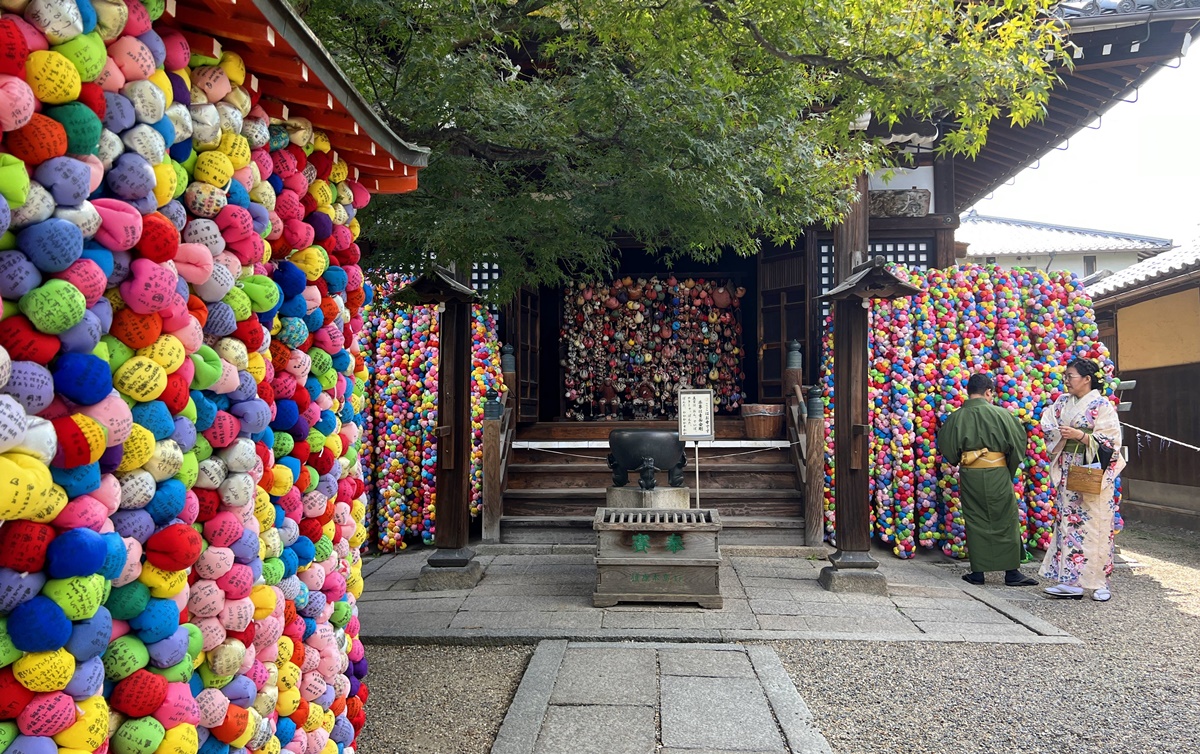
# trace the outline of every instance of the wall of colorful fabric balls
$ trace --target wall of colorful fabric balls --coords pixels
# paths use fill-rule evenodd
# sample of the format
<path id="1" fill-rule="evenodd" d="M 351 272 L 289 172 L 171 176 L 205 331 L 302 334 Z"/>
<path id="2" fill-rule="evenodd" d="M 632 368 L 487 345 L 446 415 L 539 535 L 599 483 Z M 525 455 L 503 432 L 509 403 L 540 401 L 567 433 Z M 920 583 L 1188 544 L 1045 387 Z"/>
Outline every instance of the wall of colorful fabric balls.
<path id="1" fill-rule="evenodd" d="M 1078 357 L 1098 360 L 1110 378 L 1105 390 L 1115 400 L 1114 365 L 1100 339 L 1089 295 L 1073 273 L 964 265 L 946 270 L 915 271 L 898 265 L 890 268 L 924 291 L 917 297 L 873 301 L 870 312 L 869 400 L 872 521 L 874 534 L 903 559 L 914 556 L 917 548 L 941 548 L 948 557 L 966 558 L 967 549 L 955 468 L 936 452 L 936 432 L 947 415 L 966 400 L 966 384 L 972 372 L 987 372 L 997 381 L 997 403 L 1013 411 L 1028 430 L 1028 454 L 1016 480 L 1023 538 L 1029 548 L 1046 548 L 1053 532 L 1055 493 L 1049 482 L 1046 444 L 1039 424 L 1042 412 L 1065 390 L 1062 374 L 1068 361 Z M 826 407 L 825 521 L 827 537 L 833 542 L 835 521 L 834 466 L 832 325 L 827 323 L 821 371 Z"/>
<path id="2" fill-rule="evenodd" d="M 713 388 L 718 411 L 736 412 L 744 401 L 743 345 L 740 306 L 744 290 L 713 280 L 687 278 L 681 281 L 672 275 L 665 278 L 621 278 L 609 283 L 579 283 L 565 288 L 561 340 L 565 345 L 564 369 L 566 417 L 578 420 L 648 419 L 674 416 L 678 388 Z"/>
<path id="3" fill-rule="evenodd" d="M 369 292 L 358 267 L 356 213 L 370 198 L 307 120 L 272 122 L 244 86 L 249 74 L 236 54 L 214 59 L 191 54 L 186 37 L 156 22 L 164 3 L 133 0 L 5 0 L 0 18 L 0 419 L 0 502 L 0 751 L 10 754 L 81 752 L 125 754 L 344 754 L 352 752 L 364 719 L 366 665 L 357 616 L 365 509 L 358 423 L 365 372 L 355 340 Z"/>
<path id="4" fill-rule="evenodd" d="M 437 445 L 434 431 L 437 424 L 439 333 L 436 307 L 402 305 L 391 301 L 391 295 L 410 281 L 406 277 L 387 275 L 377 278 L 377 299 L 365 312 L 367 323 L 360 338 L 368 369 L 366 431 L 369 453 L 370 503 L 374 524 L 375 543 L 383 553 L 405 548 L 411 540 L 433 545 L 436 533 L 436 475 Z M 482 433 L 483 407 L 487 391 L 502 384 L 496 316 L 486 306 L 472 306 L 472 359 L 473 441 L 471 457 L 471 517 L 478 515 L 482 492 Z"/>

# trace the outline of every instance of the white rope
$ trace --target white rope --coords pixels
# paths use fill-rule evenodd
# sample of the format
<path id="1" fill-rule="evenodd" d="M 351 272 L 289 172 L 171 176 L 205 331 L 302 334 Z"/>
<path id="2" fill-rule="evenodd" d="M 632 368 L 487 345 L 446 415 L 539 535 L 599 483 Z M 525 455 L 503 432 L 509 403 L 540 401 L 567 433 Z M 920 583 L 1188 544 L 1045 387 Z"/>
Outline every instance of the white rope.
<path id="1" fill-rule="evenodd" d="M 1200 451 L 1200 447 L 1195 446 L 1136 426 L 1125 422 L 1121 422 L 1123 426 L 1154 437 L 1167 442 L 1195 451 Z"/>

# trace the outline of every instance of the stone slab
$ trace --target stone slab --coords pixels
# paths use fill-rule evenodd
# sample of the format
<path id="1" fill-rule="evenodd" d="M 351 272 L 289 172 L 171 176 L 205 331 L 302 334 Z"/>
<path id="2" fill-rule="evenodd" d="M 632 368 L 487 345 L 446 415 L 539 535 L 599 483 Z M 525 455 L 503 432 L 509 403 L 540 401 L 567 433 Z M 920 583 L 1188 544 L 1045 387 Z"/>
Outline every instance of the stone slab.
<path id="1" fill-rule="evenodd" d="M 826 590 L 836 593 L 851 592 L 886 596 L 888 592 L 888 585 L 886 577 L 876 570 L 862 569 L 839 569 L 828 565 L 820 571 L 818 581 Z"/>
<path id="2" fill-rule="evenodd" d="M 762 686 L 777 721 L 784 734 L 790 752 L 809 754 L 833 754 L 828 742 L 816 726 L 811 712 L 801 697 L 773 649 L 766 646 L 748 646 L 747 651 L 748 658 Z"/>
<path id="3" fill-rule="evenodd" d="M 756 679 L 734 678 L 709 678 L 664 676 L 660 679 L 661 693 L 661 726 L 663 747 L 680 748 L 738 749 L 767 752 L 787 752 L 763 690 Z"/>
<path id="4" fill-rule="evenodd" d="M 600 629 L 604 615 L 574 611 L 548 612 L 529 611 L 513 612 L 463 611 L 455 615 L 449 627 L 453 629 L 478 630 L 517 630 L 540 629 L 574 630 L 583 629 Z"/>
<path id="5" fill-rule="evenodd" d="M 466 566 L 434 567 L 427 565 L 421 568 L 415 587 L 416 591 L 460 590 L 473 588 L 483 578 L 483 566 L 476 560 L 470 560 Z"/>
<path id="6" fill-rule="evenodd" d="M 551 691 L 567 646 L 566 640 L 540 641 L 529 663 L 503 721 L 491 750 L 492 754 L 532 754 L 547 710 Z"/>
<path id="7" fill-rule="evenodd" d="M 619 647 L 611 649 L 569 647 L 564 657 L 551 699 L 553 705 L 655 705 L 657 693 L 655 678 L 657 672 L 655 652 L 649 649 Z"/>
<path id="8" fill-rule="evenodd" d="M 534 749 L 534 754 L 654 754 L 657 744 L 653 706 L 592 706 L 572 707 L 550 706 Z"/>
<path id="9" fill-rule="evenodd" d="M 745 678 L 754 678 L 755 674 L 748 658 L 744 653 L 702 649 L 681 648 L 659 650 L 659 671 L 661 675 L 705 677 Z"/>
<path id="10" fill-rule="evenodd" d="M 648 508 L 687 509 L 691 507 L 691 490 L 686 487 L 657 487 L 651 490 L 644 490 L 635 485 L 623 487 L 608 487 L 606 493 L 606 507 L 613 508 Z"/>

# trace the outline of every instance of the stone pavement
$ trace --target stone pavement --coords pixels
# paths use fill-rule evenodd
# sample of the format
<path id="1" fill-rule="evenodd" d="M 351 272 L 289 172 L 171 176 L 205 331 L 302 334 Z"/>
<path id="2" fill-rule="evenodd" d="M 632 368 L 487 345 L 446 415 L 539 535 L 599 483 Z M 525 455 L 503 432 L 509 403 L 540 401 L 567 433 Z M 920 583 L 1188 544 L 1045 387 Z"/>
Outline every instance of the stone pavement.
<path id="1" fill-rule="evenodd" d="M 1020 602 L 1041 598 L 1039 587 L 1010 588 L 994 581 L 980 588 L 962 582 L 963 566 L 933 554 L 902 562 L 883 550 L 874 554 L 889 583 L 889 596 L 825 592 L 816 579 L 826 562 L 817 550 L 724 547 L 720 575 L 723 609 L 710 610 L 687 604 L 621 604 L 603 609 L 591 605 L 597 575 L 592 552 L 584 546 L 478 546 L 484 577 L 472 590 L 415 592 L 417 577 L 431 550 L 416 550 L 376 557 L 364 565 L 365 590 L 358 603 L 365 643 L 468 644 L 539 642 L 494 743 L 493 754 L 719 754 L 723 752 L 821 754 L 831 751 L 771 646 L 733 642 L 808 639 L 893 642 L 1080 643 L 1074 637 L 1019 607 Z"/>
<path id="2" fill-rule="evenodd" d="M 724 608 L 712 611 L 693 605 L 622 604 L 604 609 L 591 606 L 597 570 L 585 548 L 522 546 L 479 546 L 485 577 L 471 590 L 414 592 L 417 576 L 430 551 L 423 549 L 376 557 L 364 565 L 365 591 L 359 602 L 364 641 L 380 643 L 506 643 L 558 639 L 577 641 L 668 641 L 717 642 L 812 639 L 1010 643 L 1078 643 L 1072 636 L 1018 607 L 1022 600 L 1041 598 L 1038 587 L 1018 589 L 991 583 L 1002 575 L 989 573 L 989 585 L 974 588 L 959 579 L 964 568 L 933 554 L 902 562 L 884 551 L 876 554 L 889 583 L 889 596 L 830 593 L 817 584 L 817 574 L 828 562 L 818 558 L 758 556 L 754 548 L 727 548 L 720 571 Z"/>
<path id="3" fill-rule="evenodd" d="M 706 754 L 735 751 L 744 754 L 826 754 L 831 750 L 772 648 L 731 644 L 601 643 L 548 640 L 539 643 L 492 748 L 492 754 Z"/>

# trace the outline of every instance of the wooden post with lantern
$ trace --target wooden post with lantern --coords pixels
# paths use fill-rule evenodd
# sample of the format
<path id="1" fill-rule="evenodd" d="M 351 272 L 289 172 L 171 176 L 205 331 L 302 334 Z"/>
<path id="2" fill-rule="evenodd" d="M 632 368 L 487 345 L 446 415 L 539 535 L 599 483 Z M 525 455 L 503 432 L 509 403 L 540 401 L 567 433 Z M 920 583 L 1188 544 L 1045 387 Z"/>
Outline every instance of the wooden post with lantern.
<path id="1" fill-rule="evenodd" d="M 910 296 L 921 291 L 887 270 L 884 258 L 877 257 L 852 269 L 850 276 L 823 297 L 833 303 L 835 503 L 835 531 L 837 551 L 829 558 L 831 565 L 821 570 L 818 582 L 828 590 L 887 594 L 886 578 L 876 570 L 879 564 L 870 556 L 871 541 L 869 485 L 868 363 L 868 314 L 871 299 L 886 299 Z"/>
<path id="2" fill-rule="evenodd" d="M 438 549 L 431 554 L 418 579 L 416 590 L 464 589 L 473 587 L 482 578 L 482 569 L 468 545 L 472 433 L 471 368 L 471 305 L 478 300 L 474 290 L 456 277 L 452 271 L 435 266 L 397 294 L 397 298 L 406 302 L 437 306 L 439 322 L 439 365 L 436 485 L 437 494 L 435 543 Z"/>

